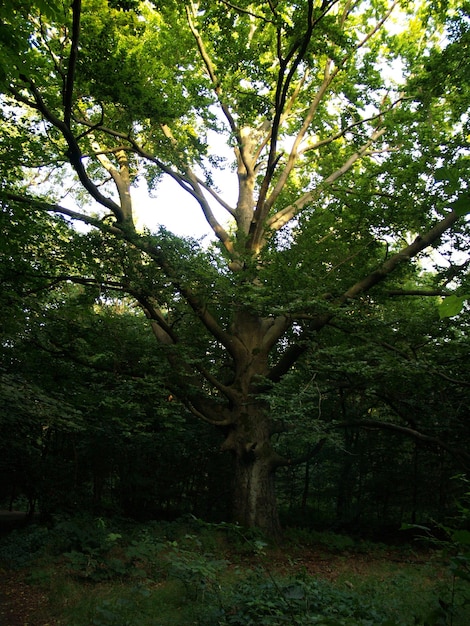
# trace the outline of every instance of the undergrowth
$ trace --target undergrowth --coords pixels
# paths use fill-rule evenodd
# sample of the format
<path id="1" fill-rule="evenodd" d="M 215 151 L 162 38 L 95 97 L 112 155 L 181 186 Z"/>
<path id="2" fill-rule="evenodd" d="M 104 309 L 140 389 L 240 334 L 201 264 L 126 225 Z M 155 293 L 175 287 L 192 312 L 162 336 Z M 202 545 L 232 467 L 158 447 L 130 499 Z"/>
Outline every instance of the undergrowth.
<path id="1" fill-rule="evenodd" d="M 49 527 L 35 526 L 13 532 L 0 540 L 0 567 L 20 570 L 27 573 L 27 582 L 48 593 L 51 614 L 60 623 L 69 626 L 209 626 L 306 626 L 312 624 L 323 626 L 466 626 L 469 622 L 468 603 L 470 598 L 467 580 L 461 579 L 450 588 L 448 570 L 440 563 L 390 562 L 382 546 L 365 545 L 345 536 L 291 530 L 282 546 L 272 546 L 257 532 L 247 532 L 231 524 L 212 525 L 190 518 L 171 523 L 134 524 L 127 521 L 78 516 L 58 519 Z M 305 566 L 306 559 L 323 558 L 328 549 L 337 569 L 334 581 L 310 574 Z M 368 565 L 360 570 L 356 568 L 358 558 Z"/>

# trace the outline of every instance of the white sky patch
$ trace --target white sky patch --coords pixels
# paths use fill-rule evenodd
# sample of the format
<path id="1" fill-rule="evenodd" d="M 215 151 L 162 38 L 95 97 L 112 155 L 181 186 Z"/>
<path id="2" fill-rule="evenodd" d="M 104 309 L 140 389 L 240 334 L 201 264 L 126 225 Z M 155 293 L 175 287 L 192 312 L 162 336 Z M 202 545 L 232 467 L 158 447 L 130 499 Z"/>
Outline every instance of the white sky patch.
<path id="1" fill-rule="evenodd" d="M 199 205 L 193 197 L 170 178 L 166 177 L 159 184 L 156 190 L 150 194 L 144 181 L 133 191 L 132 195 L 137 229 L 145 227 L 154 233 L 162 225 L 178 236 L 199 238 L 207 236 L 212 234 L 212 230 L 207 222 Z"/>
<path id="2" fill-rule="evenodd" d="M 204 215 L 200 206 L 195 199 L 168 175 L 164 175 L 154 191 L 150 193 L 144 180 L 132 192 L 134 211 L 138 229 L 145 227 L 154 232 L 161 226 L 180 236 L 199 238 L 208 237 L 214 240 L 214 234 Z M 226 166 L 222 169 L 213 169 L 214 188 L 220 190 L 219 194 L 230 206 L 235 207 L 237 200 L 238 192 L 237 175 L 230 165 L 234 158 L 233 150 L 227 145 L 226 136 L 215 133 L 210 133 L 210 153 L 218 157 L 226 158 Z M 216 218 L 223 227 L 227 226 L 231 220 L 230 215 L 207 193 L 205 193 Z"/>

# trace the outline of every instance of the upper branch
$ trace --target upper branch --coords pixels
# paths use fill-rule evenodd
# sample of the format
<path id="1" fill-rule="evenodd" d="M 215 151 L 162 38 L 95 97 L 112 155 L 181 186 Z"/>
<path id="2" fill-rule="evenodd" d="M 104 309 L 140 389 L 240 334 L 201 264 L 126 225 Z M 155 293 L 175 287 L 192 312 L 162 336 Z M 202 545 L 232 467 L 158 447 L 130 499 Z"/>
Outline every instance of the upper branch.
<path id="1" fill-rule="evenodd" d="M 79 179 L 83 186 L 98 203 L 107 208 L 116 216 L 118 222 L 122 221 L 122 216 L 121 207 L 111 199 L 103 195 L 98 188 L 89 177 L 86 171 L 82 161 L 83 156 L 79 146 L 77 140 L 69 127 L 52 112 L 45 102 L 33 81 L 24 75 L 20 75 L 21 80 L 28 85 L 34 100 L 27 98 L 18 90 L 10 86 L 10 91 L 17 101 L 21 102 L 37 110 L 49 122 L 61 132 L 68 146 L 67 156 L 70 162 L 77 174 Z"/>
<path id="2" fill-rule="evenodd" d="M 309 0 L 307 26 L 304 36 L 299 40 L 295 41 L 285 58 L 280 57 L 280 66 L 276 86 L 273 121 L 272 126 L 268 159 L 265 175 L 262 182 L 251 226 L 248 245 L 253 247 L 259 239 L 264 226 L 264 221 L 268 210 L 265 202 L 276 167 L 277 159 L 277 146 L 281 121 L 287 99 L 288 93 L 296 72 L 306 52 L 317 21 L 313 19 L 313 1 Z"/>
<path id="3" fill-rule="evenodd" d="M 299 151 L 299 147 L 305 136 L 318 108 L 319 105 L 332 82 L 338 70 L 330 72 L 331 61 L 329 59 L 325 67 L 323 82 L 310 106 L 307 114 L 304 119 L 302 126 L 295 139 L 286 164 L 273 190 L 265 202 L 265 210 L 267 214 L 282 191 L 297 161 Z"/>
<path id="4" fill-rule="evenodd" d="M 73 16 L 72 33 L 71 46 L 68 63 L 68 67 L 65 85 L 63 102 L 64 106 L 64 122 L 67 127 L 70 128 L 72 114 L 73 100 L 73 92 L 76 66 L 78 55 L 78 50 L 80 30 L 81 4 L 81 0 L 73 0 L 72 5 Z"/>
<path id="5" fill-rule="evenodd" d="M 458 213 L 452 210 L 445 217 L 426 233 L 420 235 L 410 244 L 392 256 L 387 260 L 378 268 L 349 288 L 339 299 L 339 303 L 342 304 L 362 293 L 367 291 L 382 281 L 402 263 L 408 261 L 440 238 L 444 232 L 450 228 L 461 217 Z"/>
<path id="6" fill-rule="evenodd" d="M 268 195 L 278 160 L 277 151 L 277 139 L 284 109 L 286 105 L 287 95 L 296 71 L 304 57 L 316 26 L 338 0 L 330 2 L 324 2 L 319 16 L 313 19 L 313 5 L 309 2 L 309 11 L 308 26 L 301 43 L 297 42 L 289 52 L 285 59 L 280 59 L 281 66 L 279 71 L 275 102 L 275 113 L 272 127 L 270 152 L 265 176 L 262 183 L 259 196 L 252 223 L 250 245 L 252 249 L 258 249 L 262 244 L 264 237 L 265 222 L 270 210 L 279 196 L 298 159 L 300 152 L 299 147 L 305 137 L 319 106 L 335 77 L 346 64 L 351 55 L 351 51 L 347 52 L 333 68 L 333 61 L 330 57 L 326 60 L 323 79 L 315 97 L 308 109 L 300 129 L 296 136 L 286 164 L 272 192 Z M 399 2 L 395 0 L 385 14 L 357 44 L 352 51 L 357 52 L 377 33 Z M 284 212 L 280 212 L 269 221 L 268 225 L 271 230 L 276 230 L 281 227 L 295 215 L 299 209 L 295 209 L 290 213 L 288 209 Z M 317 148 L 343 135 L 347 131 L 343 129 L 340 133 L 317 144 L 312 148 Z M 341 19 L 341 27 L 343 27 L 350 9 L 348 4 Z M 376 131 L 373 136 L 375 140 L 379 136 Z M 353 164 L 346 164 L 347 170 Z M 376 116 L 381 117 L 383 111 Z M 326 183 L 334 182 L 327 179 Z M 391 108 L 397 104 L 395 101 Z M 277 218 L 281 219 L 276 223 Z"/>
<path id="7" fill-rule="evenodd" d="M 196 27 L 189 7 L 186 7 L 187 18 L 189 27 L 196 41 L 197 46 L 213 86 L 216 95 L 231 129 L 236 136 L 238 135 L 238 127 L 229 109 L 222 99 L 222 90 L 219 79 L 218 79 L 211 59 L 205 47 L 204 43 L 200 34 Z"/>
<path id="8" fill-rule="evenodd" d="M 143 149 L 139 143 L 128 134 L 101 125 L 95 125 L 84 118 L 80 118 L 79 122 L 84 125 L 90 127 L 90 132 L 98 130 L 109 136 L 121 139 L 129 144 L 130 149 L 137 155 L 155 164 L 163 172 L 172 178 L 177 184 L 194 198 L 199 204 L 209 224 L 218 238 L 224 245 L 228 252 L 232 252 L 230 236 L 216 219 L 209 204 L 204 196 L 203 189 L 209 193 L 218 203 L 222 207 L 233 217 L 235 213 L 234 209 L 227 204 L 215 191 L 202 180 L 193 173 L 189 166 L 186 169 L 186 175 L 171 168 L 158 158 Z M 176 144 L 169 128 L 164 125 L 163 130 L 167 137 L 171 141 Z"/>
<path id="9" fill-rule="evenodd" d="M 270 20 L 264 16 L 238 6 L 232 3 L 227 0 L 220 0 L 223 4 L 236 11 L 241 14 L 249 15 L 251 17 L 258 19 L 267 23 L 272 23 L 272 20 Z"/>
<path id="10" fill-rule="evenodd" d="M 74 220 L 80 221 L 91 226 L 93 226 L 104 232 L 119 236 L 123 236 L 120 228 L 103 222 L 102 220 L 87 215 L 61 206 L 35 197 L 7 191 L 2 191 L 0 195 L 12 201 L 35 206 L 48 212 L 57 213 L 69 217 Z"/>
<path id="11" fill-rule="evenodd" d="M 304 194 L 292 204 L 279 211 L 266 221 L 266 228 L 272 231 L 276 231 L 280 229 L 294 217 L 307 205 L 316 200 L 324 188 L 333 184 L 339 178 L 349 171 L 355 163 L 367 153 L 371 145 L 386 132 L 384 128 L 378 128 L 372 134 L 367 142 L 358 150 L 349 157 L 342 166 L 325 179 L 321 185 L 315 189 Z"/>
<path id="12" fill-rule="evenodd" d="M 291 320 L 302 319 L 308 321 L 305 332 L 301 335 L 296 343 L 291 344 L 270 371 L 269 378 L 274 381 L 278 381 L 306 351 L 309 341 L 302 340 L 313 331 L 321 330 L 333 320 L 336 314 L 334 308 L 343 306 L 350 300 L 368 291 L 373 287 L 383 281 L 402 263 L 406 262 L 434 243 L 461 217 L 454 211 L 450 211 L 446 216 L 427 232 L 419 236 L 410 244 L 392 256 L 374 271 L 354 284 L 336 300 L 329 299 L 332 305 L 330 312 L 309 316 L 301 314 L 290 313 Z"/>
<path id="13" fill-rule="evenodd" d="M 229 254 L 233 255 L 233 244 L 229 235 L 216 218 L 200 187 L 199 180 L 188 165 L 185 166 L 186 172 L 185 183 L 189 183 L 187 189 L 198 202 L 208 223 L 215 234 L 224 246 Z M 166 125 L 163 128 L 165 135 L 172 143 L 176 147 L 177 143 L 170 130 Z"/>

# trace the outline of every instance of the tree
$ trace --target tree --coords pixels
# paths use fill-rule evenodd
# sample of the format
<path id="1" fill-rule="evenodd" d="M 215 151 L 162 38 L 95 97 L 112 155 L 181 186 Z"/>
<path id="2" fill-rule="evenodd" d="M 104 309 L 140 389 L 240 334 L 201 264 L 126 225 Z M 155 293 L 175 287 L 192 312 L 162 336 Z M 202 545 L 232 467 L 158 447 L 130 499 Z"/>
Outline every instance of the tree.
<path id="1" fill-rule="evenodd" d="M 317 454 L 311 455 L 306 468 L 294 468 L 281 482 L 280 496 L 288 500 L 292 521 L 300 516 L 308 524 L 308 511 L 319 511 L 313 517 L 370 530 L 384 524 L 399 526 L 402 521 L 413 522 L 443 518 L 452 508 L 454 497 L 450 477 L 469 470 L 467 414 L 469 383 L 464 364 L 468 357 L 465 314 L 458 320 L 443 319 L 438 322 L 435 303 L 429 298 L 411 299 L 406 296 L 397 296 L 384 307 L 378 306 L 370 299 L 367 308 L 336 318 L 318 337 L 315 346 L 277 388 L 271 403 L 277 415 L 285 421 L 290 434 L 279 437 L 277 448 L 285 455 L 292 459 L 317 446 Z"/>
<path id="2" fill-rule="evenodd" d="M 196 417 L 215 426 L 224 437 L 222 448 L 233 453 L 233 512 L 235 521 L 279 533 L 274 484 L 275 469 L 293 462 L 276 452 L 271 436 L 284 427 L 270 408 L 270 391 L 313 350 L 317 336 L 339 316 L 344 320 L 373 303 L 386 307 L 392 292 L 443 294 L 451 278 L 437 275 L 434 285 L 417 270 L 410 274 L 403 267 L 422 258 L 425 250 L 464 236 L 467 193 L 461 174 L 465 166 L 465 121 L 456 124 L 452 100 L 446 93 L 430 93 L 425 80 L 418 80 L 430 55 L 436 64 L 448 14 L 456 15 L 452 4 L 384 2 L 353 3 L 348 0 L 285 2 L 135 2 L 75 0 L 41 14 L 42 4 L 25 3 L 26 13 L 9 13 L 2 43 L 11 62 L 1 83 L 5 85 L 1 147 L 3 160 L 24 176 L 20 182 L 4 181 L 2 196 L 7 209 L 44 211 L 87 226 L 85 235 L 72 234 L 58 245 L 71 262 L 69 271 L 52 265 L 42 276 L 53 284 L 64 280 L 98 285 L 104 292 L 128 294 L 137 302 L 149 320 L 160 354 L 172 367 L 166 386 Z M 145 180 L 151 194 L 163 177 L 172 178 L 187 194 L 189 203 L 202 212 L 215 238 L 208 248 L 195 241 L 178 238 L 162 228 L 155 233 L 137 229 L 133 190 Z M 218 187 L 230 173 L 239 194 L 233 204 Z M 66 206 L 64 188 L 75 195 L 75 207 Z M 175 210 L 170 199 L 161 201 L 162 212 Z M 213 151 L 214 138 L 226 148 Z"/>
<path id="3" fill-rule="evenodd" d="M 0 397 L 2 408 L 0 419 L 1 442 L 0 447 L 1 502 L 10 507 L 28 499 L 31 515 L 36 505 L 43 515 L 89 511 L 100 514 L 116 512 L 137 518 L 161 515 L 171 517 L 186 512 L 207 515 L 223 506 L 223 470 L 215 470 L 214 464 L 220 464 L 220 454 L 216 454 L 217 438 L 208 425 L 205 429 L 172 398 L 161 383 L 167 369 L 154 352 L 154 339 L 143 314 L 137 314 L 131 301 L 100 297 L 95 286 L 62 283 L 53 290 L 44 289 L 25 260 L 13 278 L 7 264 L 2 264 L 2 340 L 0 346 Z M 17 233 L 14 225 L 3 224 L 11 254 L 17 239 L 34 247 L 34 238 L 22 220 L 22 231 Z M 13 298 L 7 284 L 14 280 L 17 291 Z M 41 257 L 39 249 L 33 258 L 36 266 Z M 39 229 L 40 220 L 33 220 L 35 228 Z"/>

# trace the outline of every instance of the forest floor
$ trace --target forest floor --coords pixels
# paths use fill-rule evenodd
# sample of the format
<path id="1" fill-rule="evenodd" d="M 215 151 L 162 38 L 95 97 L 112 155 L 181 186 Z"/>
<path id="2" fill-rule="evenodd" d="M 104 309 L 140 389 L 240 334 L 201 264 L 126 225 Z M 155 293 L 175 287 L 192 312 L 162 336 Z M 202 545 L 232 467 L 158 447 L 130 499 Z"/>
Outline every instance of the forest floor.
<path id="1" fill-rule="evenodd" d="M 353 587 L 353 582 L 348 583 L 348 579 L 366 578 L 379 575 L 385 580 L 382 571 L 384 566 L 389 567 L 392 562 L 399 568 L 400 564 L 421 566 L 426 563 L 430 555 L 404 556 L 402 549 L 391 548 L 379 556 L 373 556 L 369 554 L 338 554 L 330 552 L 326 549 L 302 549 L 301 555 L 293 555 L 280 549 L 270 550 L 269 557 L 271 571 L 285 575 L 294 574 L 302 570 L 311 576 L 334 582 L 341 578 L 347 586 Z M 28 582 L 29 569 L 17 571 L 0 570 L 0 626 L 58 626 L 64 623 L 50 615 L 49 599 L 46 590 Z M 251 557 L 243 557 L 244 565 L 247 569 L 256 565 L 256 560 Z"/>
<path id="2" fill-rule="evenodd" d="M 0 569 L 0 626 L 55 626 L 56 622 L 47 618 L 48 608 L 48 597 L 46 592 L 37 587 L 27 583 L 25 579 L 28 572 Z M 0 528 L 4 533 L 16 527 L 26 520 L 26 513 L 16 511 L 0 510 Z"/>
<path id="3" fill-rule="evenodd" d="M 373 580 L 376 587 L 382 585 L 385 593 L 389 583 L 395 584 L 400 577 L 405 588 L 413 578 L 419 579 L 424 587 L 434 588 L 445 575 L 446 567 L 435 561 L 435 554 L 432 550 L 421 547 L 416 549 L 412 546 L 387 546 L 383 544 L 366 544 L 361 550 L 345 548 L 327 543 L 330 537 L 321 538 L 321 543 L 308 545 L 302 542 L 302 537 L 294 537 L 277 546 L 267 546 L 258 553 L 248 553 L 229 546 L 223 557 L 230 564 L 228 569 L 246 574 L 263 568 L 269 576 L 291 576 L 302 575 L 329 582 L 346 591 L 359 591 L 364 581 Z M 69 610 L 78 597 L 58 599 L 58 593 L 64 594 L 65 584 L 59 593 L 54 587 L 58 579 L 67 579 L 68 575 L 60 560 L 53 564 L 49 563 L 41 570 L 28 565 L 11 569 L 0 564 L 0 626 L 69 626 L 65 609 Z M 83 595 L 91 596 L 95 593 L 107 593 L 112 586 L 125 590 L 126 582 L 94 582 L 89 580 L 79 583 L 74 592 L 80 594 L 79 602 L 83 602 Z M 177 555 L 187 557 L 184 548 L 177 547 Z M 154 590 L 165 584 L 157 580 L 153 585 Z M 78 621 L 79 624 L 92 622 Z"/>
<path id="4" fill-rule="evenodd" d="M 35 585 L 28 584 L 25 579 L 28 572 L 16 572 L 0 570 L 0 626 L 55 626 L 59 623 L 49 616 L 49 601 L 47 593 L 43 590 Z"/>
<path id="5" fill-rule="evenodd" d="M 339 578 L 346 578 L 368 577 L 373 575 L 380 570 L 382 565 L 388 565 L 392 562 L 420 565 L 424 563 L 423 556 L 412 559 L 404 558 L 401 550 L 390 550 L 380 558 L 357 554 L 341 555 L 311 549 L 302 551 L 302 556 L 295 559 L 293 564 L 290 555 L 280 550 L 270 554 L 272 571 L 284 574 L 291 574 L 304 569 L 308 575 L 335 582 Z M 49 601 L 47 593 L 41 588 L 36 585 L 27 582 L 29 571 L 0 571 L 0 626 L 57 626 L 64 623 L 57 620 L 49 614 Z M 245 559 L 247 568 L 253 563 L 253 559 Z"/>

